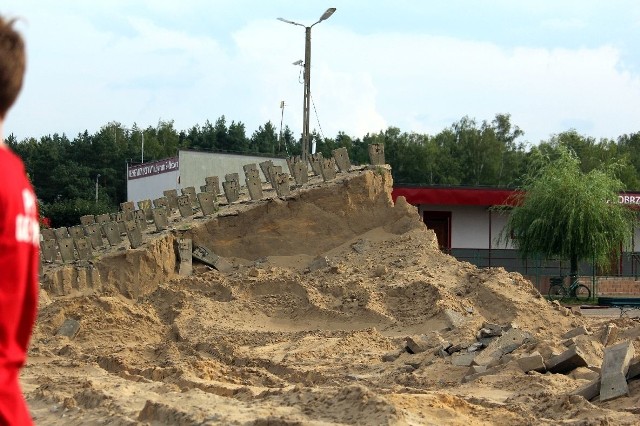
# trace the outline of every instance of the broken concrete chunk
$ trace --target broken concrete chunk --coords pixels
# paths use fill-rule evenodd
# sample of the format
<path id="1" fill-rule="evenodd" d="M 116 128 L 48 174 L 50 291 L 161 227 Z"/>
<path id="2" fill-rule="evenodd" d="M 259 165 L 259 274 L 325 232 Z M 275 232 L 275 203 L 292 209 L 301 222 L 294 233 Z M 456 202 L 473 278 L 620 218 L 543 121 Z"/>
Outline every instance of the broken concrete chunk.
<path id="1" fill-rule="evenodd" d="M 233 267 L 231 263 L 217 255 L 214 252 L 203 246 L 195 246 L 192 253 L 192 257 L 199 261 L 216 269 L 221 272 L 227 272 L 232 271 Z"/>
<path id="2" fill-rule="evenodd" d="M 569 339 L 582 335 L 586 335 L 590 334 L 586 328 L 585 326 L 579 326 L 569 331 L 562 336 L 563 339 Z"/>
<path id="3" fill-rule="evenodd" d="M 640 376 L 640 359 L 636 359 L 631 361 L 627 374 L 627 379 L 630 380 Z"/>
<path id="4" fill-rule="evenodd" d="M 481 342 L 476 342 L 467 347 L 467 352 L 474 352 L 484 348 L 484 344 Z"/>
<path id="5" fill-rule="evenodd" d="M 452 355 L 451 358 L 451 362 L 453 365 L 460 366 L 471 366 L 475 357 L 477 354 L 473 352 L 469 353 L 457 353 Z"/>
<path id="6" fill-rule="evenodd" d="M 578 395 L 584 397 L 588 401 L 592 400 L 599 395 L 601 383 L 600 378 L 598 378 L 585 385 L 578 388 L 571 393 L 573 395 Z"/>
<path id="7" fill-rule="evenodd" d="M 527 332 L 517 329 L 510 329 L 491 343 L 474 359 L 474 363 L 478 365 L 486 365 L 499 360 L 502 356 L 512 352 L 531 338 L 531 335 Z"/>
<path id="8" fill-rule="evenodd" d="M 445 319 L 448 323 L 450 327 L 457 328 L 464 324 L 468 319 L 462 314 L 456 311 L 449 309 L 445 309 L 443 313 L 444 313 Z"/>
<path id="9" fill-rule="evenodd" d="M 382 361 L 385 362 L 392 362 L 399 358 L 400 356 L 404 351 L 403 349 L 400 349 L 387 353 L 382 356 Z"/>
<path id="10" fill-rule="evenodd" d="M 629 396 L 629 391 L 626 377 L 630 363 L 634 355 L 634 348 L 632 342 L 627 341 L 604 349 L 604 356 L 601 373 L 600 401 L 607 401 L 622 396 Z"/>
<path id="11" fill-rule="evenodd" d="M 579 367 L 586 367 L 588 364 L 583 355 L 577 346 L 573 346 L 564 352 L 552 358 L 546 362 L 547 370 L 552 373 L 561 374 L 565 374 Z"/>
<path id="12" fill-rule="evenodd" d="M 358 253 L 362 254 L 363 253 L 367 250 L 369 246 L 369 242 L 367 240 L 363 239 L 359 239 L 359 240 L 351 245 L 351 248 Z"/>
<path id="13" fill-rule="evenodd" d="M 64 322 L 58 331 L 56 335 L 59 336 L 65 336 L 72 340 L 76 336 L 79 331 L 80 327 L 80 323 L 76 320 L 67 318 Z"/>
<path id="14" fill-rule="evenodd" d="M 605 347 L 610 345 L 614 343 L 617 338 L 619 332 L 619 328 L 613 323 L 608 323 L 602 333 L 601 342 Z"/>
<path id="15" fill-rule="evenodd" d="M 405 348 L 408 353 L 413 354 L 424 352 L 429 349 L 428 342 L 421 336 L 408 336 L 405 341 Z"/>
<path id="16" fill-rule="evenodd" d="M 329 266 L 329 261 L 327 257 L 318 257 L 311 262 L 308 267 L 309 271 L 309 272 L 313 272 L 317 270 L 325 268 Z"/>
<path id="17" fill-rule="evenodd" d="M 536 371 L 536 372 L 545 373 L 546 369 L 542 355 L 536 351 L 530 354 L 520 357 L 517 362 L 520 368 L 525 372 Z"/>

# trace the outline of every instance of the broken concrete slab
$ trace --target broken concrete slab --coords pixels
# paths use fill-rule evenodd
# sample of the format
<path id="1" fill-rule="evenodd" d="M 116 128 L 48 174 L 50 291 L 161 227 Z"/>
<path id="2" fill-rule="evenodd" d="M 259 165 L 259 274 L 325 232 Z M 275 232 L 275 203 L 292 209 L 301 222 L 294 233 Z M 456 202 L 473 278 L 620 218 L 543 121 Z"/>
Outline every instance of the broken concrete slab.
<path id="1" fill-rule="evenodd" d="M 546 371 L 546 367 L 542 355 L 536 351 L 530 354 L 522 356 L 516 360 L 522 371 L 526 373 L 531 371 L 535 371 L 540 373 L 544 373 Z"/>
<path id="2" fill-rule="evenodd" d="M 74 247 L 74 243 L 72 238 L 68 237 L 69 238 L 59 238 L 57 242 L 62 261 L 63 263 L 67 263 L 72 262 L 76 260 Z"/>
<path id="3" fill-rule="evenodd" d="M 591 334 L 589 332 L 584 325 L 577 327 L 569 331 L 562 336 L 563 339 L 569 339 L 582 335 L 587 335 Z"/>
<path id="4" fill-rule="evenodd" d="M 57 258 L 57 244 L 55 240 L 51 239 L 47 240 L 43 240 L 41 243 L 41 251 L 44 262 L 54 262 Z"/>
<path id="5" fill-rule="evenodd" d="M 79 238 L 84 238 L 85 236 L 84 230 L 83 226 L 79 225 L 75 225 L 77 226 L 72 226 L 68 228 L 69 235 L 74 239 Z"/>
<path id="6" fill-rule="evenodd" d="M 177 198 L 178 202 L 178 208 L 182 217 L 185 218 L 191 217 L 194 214 L 192 204 L 188 195 L 182 195 Z"/>
<path id="7" fill-rule="evenodd" d="M 167 198 L 167 202 L 170 209 L 174 210 L 178 209 L 178 194 L 176 189 L 171 189 L 169 190 L 165 190 L 163 191 L 163 195 Z"/>
<path id="8" fill-rule="evenodd" d="M 209 249 L 203 246 L 195 246 L 192 251 L 192 257 L 203 263 L 204 263 L 216 269 L 221 272 L 230 272 L 233 268 L 232 264 L 225 259 L 217 255 Z"/>
<path id="9" fill-rule="evenodd" d="M 477 338 L 479 339 L 489 337 L 500 337 L 503 333 L 503 327 L 498 324 L 491 323 L 485 322 L 482 328 L 478 331 Z"/>
<path id="10" fill-rule="evenodd" d="M 93 215 L 84 215 L 80 217 L 80 222 L 82 226 L 90 225 L 95 223 L 95 216 Z"/>
<path id="11" fill-rule="evenodd" d="M 310 163 L 313 174 L 318 176 L 322 176 L 322 162 L 323 158 L 322 153 L 317 153 L 315 154 L 311 154 L 309 157 L 309 163 Z"/>
<path id="12" fill-rule="evenodd" d="M 308 183 L 308 167 L 307 162 L 303 161 L 300 156 L 292 156 L 287 159 L 287 163 L 291 176 L 293 176 L 294 180 L 297 185 L 303 185 Z"/>
<path id="13" fill-rule="evenodd" d="M 73 339 L 78 333 L 80 329 L 80 322 L 73 319 L 67 318 L 59 329 L 56 334 L 58 336 L 65 336 L 69 338 L 69 339 Z"/>
<path id="14" fill-rule="evenodd" d="M 105 234 L 110 245 L 115 246 L 122 242 L 119 226 L 116 222 L 110 221 L 108 222 L 104 222 L 102 226 L 103 231 Z"/>
<path id="15" fill-rule="evenodd" d="M 515 350 L 521 346 L 531 338 L 531 334 L 520 329 L 512 328 L 493 341 L 482 351 L 478 355 L 474 360 L 474 363 L 478 365 L 487 365 L 493 362 L 497 362 L 503 356 Z"/>
<path id="16" fill-rule="evenodd" d="M 245 176 L 246 179 L 256 179 L 260 180 L 260 172 L 257 165 L 254 163 L 250 164 L 243 165 L 243 169 Z"/>
<path id="17" fill-rule="evenodd" d="M 461 326 L 467 322 L 467 318 L 462 314 L 458 312 L 451 309 L 445 309 L 443 312 L 446 321 L 449 327 L 456 328 Z"/>
<path id="18" fill-rule="evenodd" d="M 153 220 L 157 231 L 162 231 L 167 229 L 168 225 L 167 208 L 165 207 L 157 207 L 152 209 Z"/>
<path id="19" fill-rule="evenodd" d="M 263 197 L 262 184 L 261 180 L 258 178 L 247 178 L 246 183 L 247 189 L 251 200 L 259 200 Z"/>
<path id="20" fill-rule="evenodd" d="M 230 204 L 239 200 L 239 183 L 235 181 L 223 181 L 222 184 L 224 193 L 228 203 Z"/>
<path id="21" fill-rule="evenodd" d="M 265 180 L 273 185 L 272 178 L 273 170 L 273 163 L 271 160 L 267 160 L 259 163 L 260 169 L 262 170 L 264 177 L 265 175 Z"/>
<path id="22" fill-rule="evenodd" d="M 351 169 L 351 165 L 347 149 L 346 147 L 343 147 L 332 150 L 332 155 L 338 168 L 339 172 L 347 172 Z"/>
<path id="23" fill-rule="evenodd" d="M 77 253 L 78 260 L 91 260 L 93 257 L 90 241 L 87 238 L 84 237 L 80 238 L 73 238 L 75 248 Z"/>
<path id="24" fill-rule="evenodd" d="M 628 341 L 605 348 L 604 353 L 604 357 L 601 369 L 601 379 L 600 396 L 599 400 L 602 402 L 629 395 L 629 391 L 626 377 L 630 363 L 634 356 L 634 347 L 632 341 Z"/>
<path id="25" fill-rule="evenodd" d="M 133 201 L 126 201 L 128 202 L 124 202 L 120 203 L 120 207 L 124 214 L 124 219 L 129 220 L 133 219 L 133 213 L 135 210 L 135 205 Z"/>
<path id="26" fill-rule="evenodd" d="M 403 352 L 406 352 L 402 349 L 397 349 L 399 350 L 392 351 L 384 354 L 381 358 L 383 362 L 392 362 L 399 358 Z"/>
<path id="27" fill-rule="evenodd" d="M 548 371 L 555 374 L 565 374 L 579 367 L 587 367 L 588 364 L 584 356 L 578 346 L 573 346 L 562 353 L 552 358 L 545 362 Z"/>
<path id="28" fill-rule="evenodd" d="M 285 173 L 275 172 L 273 178 L 273 183 L 276 194 L 280 197 L 291 195 L 290 194 L 289 175 Z"/>
<path id="29" fill-rule="evenodd" d="M 458 366 L 471 366 L 477 353 L 474 352 L 468 353 L 456 353 L 451 356 L 451 364 Z"/>
<path id="30" fill-rule="evenodd" d="M 178 271 L 179 275 L 184 276 L 190 276 L 192 272 L 192 240 L 190 239 L 182 238 L 178 240 L 178 252 L 179 258 Z"/>
<path id="31" fill-rule="evenodd" d="M 104 242 L 102 237 L 102 233 L 99 225 L 95 223 L 92 224 L 86 225 L 85 224 L 84 229 L 85 234 L 89 240 L 93 249 L 96 249 L 104 247 Z"/>
<path id="32" fill-rule="evenodd" d="M 616 340 L 619 333 L 619 329 L 615 323 L 608 323 L 603 330 L 601 338 L 601 342 L 605 347 L 613 344 Z"/>
<path id="33" fill-rule="evenodd" d="M 132 249 L 139 248 L 142 244 L 142 234 L 140 229 L 136 220 L 129 220 L 125 221 L 126 233 Z"/>
<path id="34" fill-rule="evenodd" d="M 100 225 L 101 225 L 104 223 L 111 221 L 110 215 L 108 213 L 104 213 L 106 214 L 96 215 L 96 223 Z"/>
<path id="35" fill-rule="evenodd" d="M 63 239 L 71 237 L 70 236 L 66 227 L 61 227 L 53 230 L 56 239 L 58 240 Z"/>
<path id="36" fill-rule="evenodd" d="M 384 165 L 385 163 L 384 144 L 371 144 L 368 146 L 368 150 L 370 162 L 371 165 Z"/>
<path id="37" fill-rule="evenodd" d="M 600 378 L 598 378 L 578 388 L 571 393 L 571 395 L 576 395 L 584 397 L 588 401 L 592 400 L 598 396 L 600 392 L 601 382 Z"/>
<path id="38" fill-rule="evenodd" d="M 408 353 L 413 354 L 421 353 L 426 351 L 430 349 L 430 346 L 427 340 L 425 340 L 423 336 L 418 335 L 416 336 L 407 336 L 405 339 L 405 349 Z"/>
<path id="39" fill-rule="evenodd" d="M 52 228 L 41 228 L 40 233 L 44 241 L 45 240 L 55 240 L 55 234 Z"/>
<path id="40" fill-rule="evenodd" d="M 210 192 L 217 196 L 218 195 L 220 194 L 220 190 L 219 177 L 217 176 L 207 176 L 209 177 L 205 177 L 205 183 L 207 188 L 207 192 Z"/>
<path id="41" fill-rule="evenodd" d="M 191 186 L 180 189 L 183 196 L 185 195 L 188 196 L 189 201 L 193 207 L 197 204 L 197 197 L 195 187 Z"/>
<path id="42" fill-rule="evenodd" d="M 213 194 L 206 192 L 202 192 L 197 194 L 198 203 L 199 203 L 203 216 L 207 216 L 212 215 L 216 212 L 217 208 L 215 201 L 215 197 Z"/>
<path id="43" fill-rule="evenodd" d="M 307 268 L 309 272 L 313 272 L 330 266 L 329 261 L 327 257 L 322 256 L 316 258 L 311 262 Z"/>
<path id="44" fill-rule="evenodd" d="M 327 159 L 323 158 L 321 164 L 321 174 L 325 182 L 333 180 L 336 178 L 336 166 L 334 158 L 329 158 Z"/>

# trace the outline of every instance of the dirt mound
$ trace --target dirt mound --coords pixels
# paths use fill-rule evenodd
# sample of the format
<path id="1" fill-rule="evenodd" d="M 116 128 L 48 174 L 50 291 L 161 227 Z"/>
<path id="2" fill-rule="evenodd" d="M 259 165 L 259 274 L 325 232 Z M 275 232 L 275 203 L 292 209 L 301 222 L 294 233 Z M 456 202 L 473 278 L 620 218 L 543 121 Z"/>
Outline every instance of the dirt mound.
<path id="1" fill-rule="evenodd" d="M 622 403 L 593 404 L 569 393 L 587 382 L 603 357 L 600 333 L 605 324 L 589 322 L 560 305 L 547 302 L 523 276 L 500 269 L 480 269 L 439 252 L 433 232 L 425 228 L 415 210 L 401 198 L 394 206 L 390 198 L 391 180 L 388 172 L 367 170 L 344 175 L 332 183 L 316 183 L 284 199 L 233 205 L 221 210 L 218 217 L 177 224 L 169 233 L 147 235 L 142 248 L 105 253 L 90 264 L 47 268 L 29 363 L 22 374 L 22 383 L 37 424 L 314 424 L 556 424 L 560 422 L 635 424 L 633 409 L 640 399 L 636 385 L 630 382 L 631 396 Z M 517 359 L 537 351 L 546 360 L 565 351 L 568 343 L 578 346 L 589 367 L 571 374 L 524 373 Z M 175 242 L 184 236 L 230 260 L 233 270 L 223 273 L 195 262 L 193 276 L 177 276 Z M 474 375 L 465 359 L 477 353 L 488 355 L 497 336 L 484 336 L 489 332 L 522 337 L 516 346 L 490 362 L 487 374 Z M 80 331 L 72 337 L 57 334 L 66 320 L 78 321 Z M 632 321 L 618 323 L 621 338 L 640 335 Z M 562 335 L 580 325 L 593 333 L 568 339 Z"/>

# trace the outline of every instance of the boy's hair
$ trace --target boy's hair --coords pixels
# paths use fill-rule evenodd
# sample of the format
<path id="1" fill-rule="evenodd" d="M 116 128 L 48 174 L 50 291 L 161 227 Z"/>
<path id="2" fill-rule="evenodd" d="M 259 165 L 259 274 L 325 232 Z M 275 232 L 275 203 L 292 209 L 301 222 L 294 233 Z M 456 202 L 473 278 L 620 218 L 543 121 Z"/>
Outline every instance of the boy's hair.
<path id="1" fill-rule="evenodd" d="M 7 112 L 13 104 L 17 97 L 21 89 L 26 65 L 25 48 L 23 39 L 19 33 L 13 29 L 14 19 L 7 21 L 0 15 L 0 120 L 4 119 Z"/>

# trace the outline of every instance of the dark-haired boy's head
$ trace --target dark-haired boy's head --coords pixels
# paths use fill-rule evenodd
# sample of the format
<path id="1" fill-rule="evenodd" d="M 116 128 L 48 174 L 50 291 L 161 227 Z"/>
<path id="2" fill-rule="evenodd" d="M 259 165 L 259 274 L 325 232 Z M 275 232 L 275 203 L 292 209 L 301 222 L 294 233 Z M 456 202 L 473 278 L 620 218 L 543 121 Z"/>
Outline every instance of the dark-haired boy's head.
<path id="1" fill-rule="evenodd" d="M 16 99 L 21 89 L 26 65 L 26 59 L 24 42 L 21 36 L 13 27 L 15 20 L 7 20 L 0 16 L 0 120 L 3 120 Z"/>

